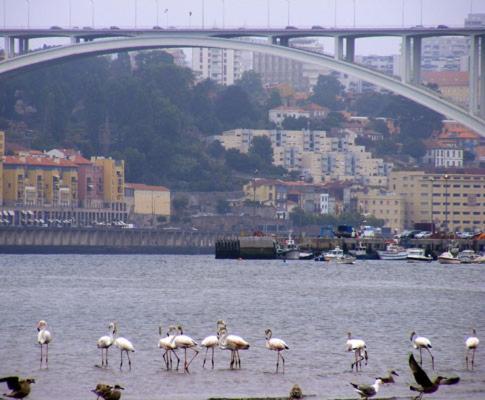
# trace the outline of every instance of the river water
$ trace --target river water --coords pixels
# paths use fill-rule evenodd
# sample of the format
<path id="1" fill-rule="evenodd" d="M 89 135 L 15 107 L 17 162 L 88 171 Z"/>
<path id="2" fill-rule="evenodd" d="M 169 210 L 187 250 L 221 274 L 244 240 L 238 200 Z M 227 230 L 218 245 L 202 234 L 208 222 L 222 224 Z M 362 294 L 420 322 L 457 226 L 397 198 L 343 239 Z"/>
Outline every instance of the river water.
<path id="1" fill-rule="evenodd" d="M 308 394 L 316 394 L 318 399 L 359 398 L 348 382 L 373 383 L 375 377 L 395 368 L 400 375 L 396 384 L 383 387 L 380 393 L 383 397 L 410 398 L 408 386 L 413 380 L 407 364 L 408 353 L 412 350 L 409 337 L 412 330 L 432 340 L 437 374 L 461 376 L 462 381 L 456 386 L 442 386 L 432 399 L 485 399 L 485 267 L 476 265 L 411 264 L 397 261 L 362 261 L 354 265 L 340 265 L 309 261 L 253 261 L 215 260 L 210 256 L 2 255 L 0 259 L 0 376 L 16 374 L 37 378 L 30 397 L 39 400 L 95 398 L 90 391 L 99 381 L 125 386 L 124 399 L 205 399 L 210 397 L 263 396 L 284 396 L 296 382 Z M 214 370 L 202 369 L 203 353 L 199 354 L 190 367 L 190 374 L 162 370 L 162 359 L 158 344 L 158 324 L 182 323 L 185 333 L 199 341 L 207 335 L 214 334 L 216 321 L 222 318 L 227 322 L 229 331 L 245 338 L 251 345 L 249 350 L 241 352 L 242 370 L 229 370 L 229 351 L 216 350 Z M 113 320 L 118 321 L 120 335 L 131 340 L 136 348 L 131 371 L 119 369 L 119 350 L 111 348 L 109 369 L 94 367 L 101 362 L 96 340 L 107 333 L 107 324 Z M 368 343 L 369 363 L 359 374 L 349 370 L 354 356 L 344 350 L 348 330 Z M 267 327 L 288 343 L 285 374 L 275 374 L 276 353 L 265 350 L 264 331 Z M 36 343 L 36 321 L 45 318 L 54 337 L 49 349 L 49 369 L 39 369 L 40 348 Z M 464 361 L 464 341 L 474 326 L 484 345 L 477 351 L 475 371 L 466 371 Z M 425 354 L 423 367 L 432 374 L 430 360 Z M 0 394 L 7 389 L 2 383 Z"/>

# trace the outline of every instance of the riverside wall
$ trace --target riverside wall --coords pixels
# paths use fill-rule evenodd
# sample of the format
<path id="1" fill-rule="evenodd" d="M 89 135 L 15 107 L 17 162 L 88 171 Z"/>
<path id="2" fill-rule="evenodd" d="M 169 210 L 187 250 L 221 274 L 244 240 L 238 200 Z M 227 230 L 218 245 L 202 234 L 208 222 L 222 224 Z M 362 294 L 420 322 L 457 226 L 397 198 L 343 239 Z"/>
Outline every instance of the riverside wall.
<path id="1" fill-rule="evenodd" d="M 71 253 L 100 254 L 215 254 L 215 245 L 218 240 L 237 240 L 237 235 L 190 230 L 136 229 L 110 228 L 86 228 L 22 227 L 0 226 L 0 253 L 35 254 L 67 254 Z M 338 246 L 350 249 L 355 249 L 359 243 L 367 246 L 374 250 L 383 250 L 386 246 L 386 240 L 382 238 L 362 239 L 349 238 L 343 239 L 294 238 L 296 242 L 303 248 L 319 253 Z M 427 248 L 436 254 L 447 249 L 452 242 L 461 249 L 471 248 L 477 251 L 485 251 L 485 239 L 480 241 L 468 239 L 453 240 L 447 239 L 413 239 L 406 243 L 408 247 L 418 247 Z M 278 242 L 283 243 L 286 237 L 276 238 Z"/>
<path id="2" fill-rule="evenodd" d="M 54 253 L 119 254 L 139 253 L 144 254 L 213 254 L 215 242 L 218 236 L 214 234 L 195 231 L 143 229 L 83 228 L 8 227 L 0 227 L 0 253 Z"/>

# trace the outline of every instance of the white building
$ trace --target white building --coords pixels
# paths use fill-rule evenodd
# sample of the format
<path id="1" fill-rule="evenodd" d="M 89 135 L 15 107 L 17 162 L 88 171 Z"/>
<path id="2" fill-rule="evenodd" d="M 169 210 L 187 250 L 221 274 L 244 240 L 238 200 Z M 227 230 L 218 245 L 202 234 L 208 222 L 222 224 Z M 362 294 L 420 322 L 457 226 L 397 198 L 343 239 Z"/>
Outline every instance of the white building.
<path id="1" fill-rule="evenodd" d="M 269 121 L 274 123 L 278 126 L 281 126 L 284 120 L 291 117 L 296 119 L 304 117 L 310 119 L 323 119 L 327 117 L 329 110 L 316 104 L 310 104 L 303 107 L 298 107 L 282 106 L 269 110 L 268 114 L 269 118 Z"/>
<path id="2" fill-rule="evenodd" d="M 463 149 L 453 148 L 449 146 L 442 145 L 434 147 L 428 149 L 424 157 L 423 158 L 423 162 L 434 167 L 463 167 L 463 157 L 464 153 Z"/>
<path id="3" fill-rule="evenodd" d="M 247 57 L 243 52 L 235 50 L 208 48 L 194 48 L 192 51 L 192 69 L 198 81 L 209 79 L 213 80 L 222 85 L 231 85 L 241 78 L 243 72 L 249 69 Z"/>

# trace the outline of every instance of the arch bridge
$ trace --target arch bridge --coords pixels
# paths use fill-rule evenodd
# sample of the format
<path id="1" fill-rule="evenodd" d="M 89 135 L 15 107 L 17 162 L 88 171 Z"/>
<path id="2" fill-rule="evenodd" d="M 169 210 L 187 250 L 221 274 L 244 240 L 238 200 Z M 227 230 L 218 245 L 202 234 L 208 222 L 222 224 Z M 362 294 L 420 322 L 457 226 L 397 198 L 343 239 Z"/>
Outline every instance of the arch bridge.
<path id="1" fill-rule="evenodd" d="M 290 29 L 282 30 L 205 30 L 203 34 L 192 30 L 172 32 L 134 31 L 61 31 L 44 30 L 37 32 L 11 32 L 8 37 L 6 30 L 0 30 L 0 34 L 5 36 L 6 45 L 5 49 L 7 58 L 0 63 L 0 77 L 43 65 L 56 63 L 62 60 L 125 51 L 162 48 L 180 48 L 203 47 L 258 52 L 291 59 L 299 62 L 311 64 L 337 71 L 350 75 L 401 95 L 459 122 L 485 137 L 485 27 L 481 30 L 462 28 L 454 30 L 433 30 L 429 29 L 411 30 L 394 29 L 382 30 L 357 29 L 344 31 L 319 28 L 303 30 Z M 423 37 L 461 35 L 470 36 L 470 110 L 464 109 L 421 85 L 420 71 L 421 67 L 421 45 Z M 354 62 L 355 38 L 383 36 L 402 36 L 401 78 L 394 77 L 365 67 Z M 311 36 L 333 36 L 335 41 L 335 52 L 334 57 L 288 46 L 291 39 Z M 28 52 L 28 38 L 52 36 L 71 36 L 71 44 L 40 51 Z M 250 42 L 236 39 L 243 36 L 268 36 L 268 44 Z M 19 41 L 18 46 L 20 55 L 14 54 L 15 38 Z"/>

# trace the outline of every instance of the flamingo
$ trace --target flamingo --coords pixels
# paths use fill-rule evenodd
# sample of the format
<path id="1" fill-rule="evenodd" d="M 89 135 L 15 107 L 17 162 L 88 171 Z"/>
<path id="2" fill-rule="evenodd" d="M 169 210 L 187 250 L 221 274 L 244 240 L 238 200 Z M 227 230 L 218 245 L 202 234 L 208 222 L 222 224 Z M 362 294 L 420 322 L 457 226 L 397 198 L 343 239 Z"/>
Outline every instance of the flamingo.
<path id="1" fill-rule="evenodd" d="M 214 352 L 219 343 L 219 340 L 217 335 L 210 335 L 203 339 L 201 343 L 201 346 L 206 348 L 206 350 L 203 362 L 203 368 L 205 368 L 205 365 L 208 352 L 210 348 L 212 352 L 212 356 L 211 360 L 212 364 L 212 369 L 214 369 Z M 226 326 L 225 322 L 222 320 L 218 320 L 217 323 L 217 332 L 222 327 Z"/>
<path id="2" fill-rule="evenodd" d="M 175 336 L 173 332 L 176 330 L 175 326 L 171 325 L 168 329 L 166 336 L 160 338 L 158 345 L 159 348 L 165 350 L 163 356 L 164 362 L 165 360 L 167 370 L 172 368 L 172 359 L 171 354 L 173 353 L 177 359 L 177 370 L 180 360 L 175 350 L 177 348 L 173 342 Z M 162 335 L 162 327 L 160 324 L 159 329 L 159 333 L 161 337 Z"/>
<path id="3" fill-rule="evenodd" d="M 43 346 L 45 345 L 46 347 L 45 362 L 47 368 L 48 362 L 48 344 L 52 341 L 52 337 L 51 333 L 47 330 L 47 325 L 46 321 L 42 320 L 41 320 L 37 323 L 37 327 L 38 333 L 37 340 L 40 345 L 41 351 L 41 356 L 40 360 L 41 366 L 42 368 L 43 354 Z"/>
<path id="4" fill-rule="evenodd" d="M 239 354 L 239 350 L 244 350 L 249 349 L 250 346 L 249 343 L 239 336 L 233 335 L 228 334 L 226 326 L 221 326 L 218 333 L 219 341 L 219 347 L 224 350 L 231 350 L 231 357 L 230 368 L 233 369 L 235 363 L 235 368 L 241 368 L 241 363 Z"/>
<path id="5" fill-rule="evenodd" d="M 277 352 L 276 373 L 278 373 L 279 363 L 280 358 L 281 358 L 283 365 L 283 371 L 284 373 L 285 360 L 282 354 L 281 355 L 281 351 L 288 350 L 289 348 L 288 346 L 283 340 L 275 338 L 272 338 L 272 333 L 271 329 L 267 329 L 265 330 L 266 340 L 266 348 Z"/>
<path id="6" fill-rule="evenodd" d="M 466 347 L 466 366 L 468 370 L 468 366 L 469 354 L 470 350 L 472 353 L 471 364 L 471 368 L 473 371 L 474 363 L 474 358 L 476 350 L 479 344 L 479 340 L 476 336 L 476 330 L 472 328 L 472 334 L 474 335 L 467 338 L 465 343 Z"/>
<path id="7" fill-rule="evenodd" d="M 415 335 L 417 334 L 413 331 L 411 334 L 410 341 L 412 342 L 415 349 L 419 349 L 420 353 L 420 363 L 422 366 L 422 348 L 426 349 L 429 353 L 431 357 L 432 363 L 432 368 L 434 371 L 434 358 L 430 350 L 432 348 L 430 340 L 428 338 Z"/>
<path id="8" fill-rule="evenodd" d="M 175 335 L 172 341 L 175 345 L 176 348 L 184 348 L 184 370 L 189 373 L 188 367 L 196 356 L 197 356 L 199 352 L 196 348 L 197 342 L 190 337 L 186 335 L 184 335 L 182 326 L 178 324 L 177 328 L 178 334 Z M 187 361 L 187 349 L 191 349 L 195 352 L 192 358 L 188 363 Z"/>
<path id="9" fill-rule="evenodd" d="M 129 352 L 135 352 L 135 350 L 133 344 L 128 340 L 127 339 L 122 337 L 117 337 L 114 342 L 114 345 L 120 349 L 121 360 L 120 363 L 120 369 L 122 369 L 123 361 L 123 352 L 126 352 L 128 359 L 129 363 L 129 367 L 131 370 L 131 360 L 129 354 Z"/>
<path id="10" fill-rule="evenodd" d="M 116 333 L 116 327 L 115 323 L 111 322 L 108 327 L 109 333 L 109 335 L 106 335 L 99 338 L 97 342 L 97 348 L 101 349 L 102 364 L 100 365 L 108 367 L 108 349 L 113 345 L 114 341 L 114 336 Z M 102 356 L 105 354 L 105 357 Z"/>
<path id="11" fill-rule="evenodd" d="M 348 339 L 346 343 L 347 351 L 353 351 L 355 356 L 355 361 L 351 365 L 351 370 L 353 370 L 354 364 L 356 368 L 356 372 L 358 371 L 359 365 L 362 370 L 361 362 L 365 359 L 365 365 L 367 365 L 368 357 L 367 349 L 365 341 L 358 339 L 352 339 L 352 335 L 351 332 L 348 332 Z M 362 356 L 362 350 L 365 353 Z"/>
<path id="12" fill-rule="evenodd" d="M 374 396 L 378 393 L 380 385 L 384 382 L 379 378 L 378 377 L 373 385 L 368 385 L 364 384 L 358 385 L 353 383 L 349 383 L 354 387 L 354 389 L 363 399 L 367 399 Z"/>

